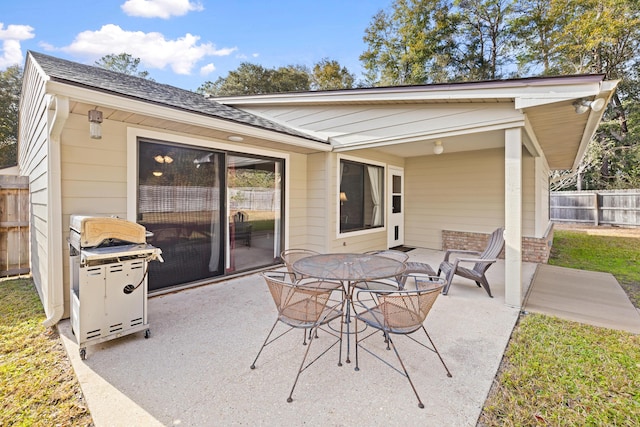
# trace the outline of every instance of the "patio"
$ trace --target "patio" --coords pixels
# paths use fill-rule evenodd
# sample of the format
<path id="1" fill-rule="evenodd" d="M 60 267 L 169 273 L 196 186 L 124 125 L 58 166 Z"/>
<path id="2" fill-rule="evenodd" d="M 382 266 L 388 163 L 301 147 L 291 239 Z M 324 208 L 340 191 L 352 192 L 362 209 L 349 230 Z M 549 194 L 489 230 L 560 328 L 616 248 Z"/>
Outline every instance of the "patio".
<path id="1" fill-rule="evenodd" d="M 81 385 L 96 426 L 165 425 L 404 425 L 435 425 L 464 426 L 475 425 L 520 311 L 504 304 L 504 263 L 501 259 L 487 273 L 495 298 L 490 298 L 471 281 L 456 278 L 448 296 L 439 297 L 425 324 L 453 375 L 448 378 L 436 355 L 418 347 L 405 337 L 398 337 L 395 341 L 426 407 L 420 410 L 407 380 L 364 352 L 360 356 L 360 372 L 353 371 L 354 363 L 337 366 L 337 348 L 320 359 L 301 375 L 291 403 L 285 402 L 304 351 L 300 335 L 294 331 L 263 352 L 254 371 L 249 367 L 275 318 L 276 312 L 264 281 L 256 274 L 151 298 L 149 304 L 150 340 L 139 333 L 87 348 L 87 360 L 81 362 L 68 319 L 59 324 L 61 335 Z M 409 251 L 410 260 L 426 262 L 437 268 L 444 252 L 423 249 Z M 523 284 L 527 287 L 535 271 L 536 264 L 523 264 Z M 319 351 L 323 345 L 322 334 L 313 347 Z"/>

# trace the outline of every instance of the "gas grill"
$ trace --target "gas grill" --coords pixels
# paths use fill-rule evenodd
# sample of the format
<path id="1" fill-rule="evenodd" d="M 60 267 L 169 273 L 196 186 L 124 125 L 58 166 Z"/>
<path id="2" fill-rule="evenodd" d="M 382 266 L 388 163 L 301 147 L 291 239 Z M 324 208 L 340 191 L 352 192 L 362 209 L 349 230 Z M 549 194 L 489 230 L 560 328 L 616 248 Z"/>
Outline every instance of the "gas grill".
<path id="1" fill-rule="evenodd" d="M 113 217 L 71 215 L 69 246 L 70 254 L 70 279 L 71 325 L 78 344 L 81 358 L 86 359 L 86 345 L 99 343 L 144 330 L 146 339 L 151 335 L 147 319 L 147 301 L 148 287 L 147 280 L 148 262 L 155 260 L 163 262 L 160 249 L 146 243 L 147 234 L 144 227 L 136 223 Z"/>

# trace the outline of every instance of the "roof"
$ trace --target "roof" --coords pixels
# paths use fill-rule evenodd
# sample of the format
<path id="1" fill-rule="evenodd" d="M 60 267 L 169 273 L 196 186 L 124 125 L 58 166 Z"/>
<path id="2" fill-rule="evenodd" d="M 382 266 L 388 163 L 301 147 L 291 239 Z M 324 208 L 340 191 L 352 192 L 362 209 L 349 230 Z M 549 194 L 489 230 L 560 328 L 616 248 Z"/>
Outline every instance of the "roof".
<path id="1" fill-rule="evenodd" d="M 329 142 L 231 106 L 227 106 L 206 98 L 200 94 L 150 80 L 105 69 L 95 66 L 87 65 L 54 57 L 37 52 L 29 51 L 28 53 L 51 81 L 82 87 L 154 104 L 247 125 L 328 144 Z"/>

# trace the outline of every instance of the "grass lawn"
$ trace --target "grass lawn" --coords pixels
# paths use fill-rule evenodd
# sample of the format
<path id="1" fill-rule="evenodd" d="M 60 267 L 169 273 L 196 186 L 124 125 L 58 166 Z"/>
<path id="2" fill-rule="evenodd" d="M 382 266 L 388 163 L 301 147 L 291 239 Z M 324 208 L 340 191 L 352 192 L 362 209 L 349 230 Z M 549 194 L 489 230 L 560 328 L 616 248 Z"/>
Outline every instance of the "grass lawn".
<path id="1" fill-rule="evenodd" d="M 31 281 L 26 279 L 0 280 L 0 426 L 93 426 L 92 419 L 85 405 L 80 388 L 59 337 L 54 330 L 47 330 L 42 324 L 45 317 L 38 295 Z"/>
<path id="2" fill-rule="evenodd" d="M 590 326 L 537 314 L 530 314 L 522 317 L 514 330 L 499 371 L 479 421 L 479 426 L 640 426 L 640 336 L 624 332 Z M 637 308 L 640 285 L 640 239 L 634 238 L 590 235 L 576 231 L 557 230 L 555 234 L 550 264 L 580 269 L 611 272 L 623 286 Z"/>

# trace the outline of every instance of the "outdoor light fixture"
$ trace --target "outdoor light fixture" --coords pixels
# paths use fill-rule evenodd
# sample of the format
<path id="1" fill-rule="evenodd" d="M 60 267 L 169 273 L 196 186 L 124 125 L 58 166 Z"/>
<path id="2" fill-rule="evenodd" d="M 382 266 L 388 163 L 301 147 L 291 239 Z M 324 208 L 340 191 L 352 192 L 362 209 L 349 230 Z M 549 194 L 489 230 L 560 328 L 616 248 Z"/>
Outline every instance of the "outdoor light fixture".
<path id="1" fill-rule="evenodd" d="M 605 104 L 605 100 L 602 98 L 596 98 L 593 102 L 586 99 L 582 99 L 575 101 L 572 105 L 574 106 L 576 114 L 582 114 L 586 112 L 591 108 L 595 112 L 601 111 Z"/>
<path id="2" fill-rule="evenodd" d="M 90 125 L 90 137 L 93 139 L 102 139 L 101 125 L 103 118 L 103 113 L 97 110 L 97 107 L 92 110 L 88 110 L 88 118 Z"/>
<path id="3" fill-rule="evenodd" d="M 232 136 L 228 136 L 227 139 L 233 142 L 241 142 L 245 139 L 243 137 L 235 135 L 230 135 Z"/>
<path id="4" fill-rule="evenodd" d="M 433 150 L 434 154 L 439 155 L 443 153 L 444 149 L 443 145 L 441 140 L 436 140 L 434 143 L 434 145 Z"/>

